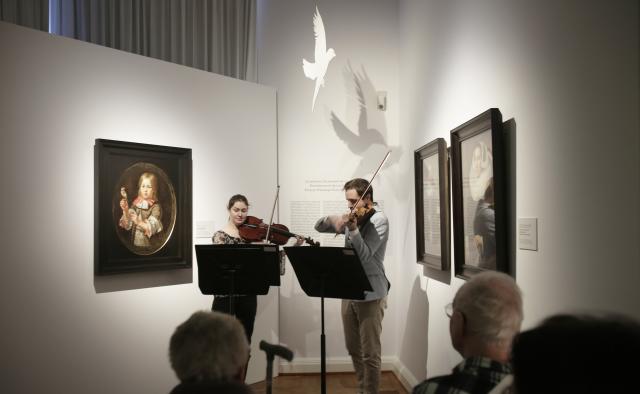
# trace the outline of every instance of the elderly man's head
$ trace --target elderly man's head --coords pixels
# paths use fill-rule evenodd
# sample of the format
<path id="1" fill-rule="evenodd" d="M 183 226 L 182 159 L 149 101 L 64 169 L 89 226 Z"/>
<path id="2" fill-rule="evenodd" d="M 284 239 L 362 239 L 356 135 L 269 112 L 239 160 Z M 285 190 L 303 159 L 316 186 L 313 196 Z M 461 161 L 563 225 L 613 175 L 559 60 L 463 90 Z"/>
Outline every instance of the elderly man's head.
<path id="1" fill-rule="evenodd" d="M 169 353 L 171 365 L 180 381 L 222 381 L 241 380 L 249 354 L 249 345 L 241 323 L 233 316 L 217 312 L 200 311 L 195 313 L 186 321 L 177 327 L 170 340 Z"/>
<path id="2" fill-rule="evenodd" d="M 521 293 L 515 281 L 508 275 L 493 271 L 486 271 L 475 276 L 462 286 L 458 291 L 453 302 L 453 313 L 451 317 L 450 328 L 452 343 L 455 349 L 465 357 L 476 356 L 482 356 L 492 358 L 502 362 L 506 362 L 513 337 L 519 332 L 523 317 Z"/>

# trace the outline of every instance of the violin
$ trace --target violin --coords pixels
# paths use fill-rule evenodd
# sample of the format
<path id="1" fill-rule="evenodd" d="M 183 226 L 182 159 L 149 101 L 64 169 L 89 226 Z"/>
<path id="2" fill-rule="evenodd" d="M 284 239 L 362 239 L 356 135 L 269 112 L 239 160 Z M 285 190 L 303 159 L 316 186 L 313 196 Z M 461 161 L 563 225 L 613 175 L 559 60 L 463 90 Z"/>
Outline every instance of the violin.
<path id="1" fill-rule="evenodd" d="M 351 219 L 356 219 L 357 225 L 360 229 L 364 224 L 366 224 L 376 211 L 375 210 L 372 203 L 368 205 L 362 206 L 354 209 L 350 212 L 349 217 Z"/>
<path id="2" fill-rule="evenodd" d="M 268 232 L 268 241 L 278 245 L 285 245 L 290 237 L 299 237 L 295 234 L 288 231 L 290 230 L 284 225 L 280 224 L 273 224 L 270 226 L 262 221 L 264 220 L 248 215 L 244 223 L 238 227 L 240 237 L 249 242 L 261 242 L 266 238 Z M 315 241 L 309 237 L 302 237 L 307 244 L 314 246 L 319 246 L 319 242 Z"/>
<path id="3" fill-rule="evenodd" d="M 361 227 L 368 222 L 371 217 L 376 212 L 371 203 L 368 203 L 363 206 L 356 208 L 363 197 L 367 195 L 367 192 L 370 188 L 373 181 L 384 164 L 388 158 L 392 150 L 389 150 L 383 159 L 374 173 L 366 188 L 357 201 L 352 207 L 350 213 L 348 214 L 349 220 L 357 219 L 357 225 L 359 229 Z"/>

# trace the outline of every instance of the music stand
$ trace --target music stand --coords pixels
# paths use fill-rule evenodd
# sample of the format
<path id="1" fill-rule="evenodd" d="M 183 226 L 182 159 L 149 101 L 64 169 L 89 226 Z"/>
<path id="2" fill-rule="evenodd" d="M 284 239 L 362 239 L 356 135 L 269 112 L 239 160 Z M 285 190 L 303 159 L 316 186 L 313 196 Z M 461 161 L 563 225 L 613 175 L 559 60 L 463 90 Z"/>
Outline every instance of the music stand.
<path id="1" fill-rule="evenodd" d="M 364 292 L 373 290 L 358 257 L 353 248 L 335 247 L 285 247 L 284 249 L 293 267 L 299 282 L 303 290 L 308 296 L 321 298 L 321 393 L 326 394 L 326 363 L 324 311 L 324 298 L 363 300 L 365 296 Z"/>
<path id="2" fill-rule="evenodd" d="M 246 295 L 263 295 L 268 293 L 270 286 L 280 286 L 279 254 L 277 245 L 267 244 L 207 244 L 205 245 L 195 245 L 198 268 L 198 283 L 202 294 L 220 295 L 225 294 L 230 296 L 230 314 L 235 315 L 234 302 L 235 296 L 239 294 Z"/>

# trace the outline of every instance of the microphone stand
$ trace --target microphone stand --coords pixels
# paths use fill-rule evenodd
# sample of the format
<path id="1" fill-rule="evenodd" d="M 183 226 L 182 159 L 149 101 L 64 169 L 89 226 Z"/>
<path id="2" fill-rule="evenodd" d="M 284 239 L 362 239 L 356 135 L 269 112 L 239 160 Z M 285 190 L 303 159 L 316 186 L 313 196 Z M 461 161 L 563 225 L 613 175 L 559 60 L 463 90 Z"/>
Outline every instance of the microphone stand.
<path id="1" fill-rule="evenodd" d="M 265 351 L 267 360 L 266 379 L 266 394 L 271 394 L 272 392 L 273 360 L 274 362 L 275 354 L 285 359 L 290 362 L 293 358 L 293 352 L 284 346 L 271 344 L 261 339 L 259 346 L 261 350 Z"/>

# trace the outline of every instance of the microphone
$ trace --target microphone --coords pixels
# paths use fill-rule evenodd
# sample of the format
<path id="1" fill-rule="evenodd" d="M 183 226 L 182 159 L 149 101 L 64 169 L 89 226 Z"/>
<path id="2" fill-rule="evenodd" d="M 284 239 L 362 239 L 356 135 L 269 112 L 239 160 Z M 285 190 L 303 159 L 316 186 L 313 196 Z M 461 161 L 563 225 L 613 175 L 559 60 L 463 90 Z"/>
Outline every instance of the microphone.
<path id="1" fill-rule="evenodd" d="M 278 355 L 280 357 L 290 362 L 293 358 L 293 352 L 289 349 L 283 346 L 279 345 L 271 344 L 263 340 L 261 340 L 259 344 L 259 348 L 267 353 L 267 355 L 272 354 Z"/>

